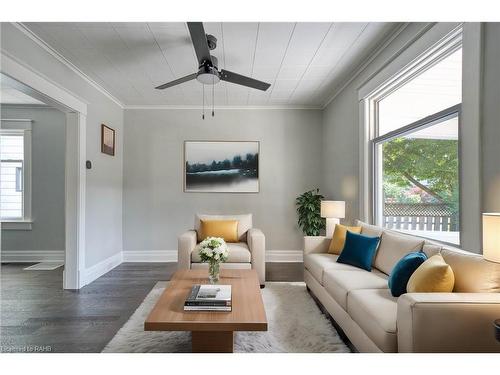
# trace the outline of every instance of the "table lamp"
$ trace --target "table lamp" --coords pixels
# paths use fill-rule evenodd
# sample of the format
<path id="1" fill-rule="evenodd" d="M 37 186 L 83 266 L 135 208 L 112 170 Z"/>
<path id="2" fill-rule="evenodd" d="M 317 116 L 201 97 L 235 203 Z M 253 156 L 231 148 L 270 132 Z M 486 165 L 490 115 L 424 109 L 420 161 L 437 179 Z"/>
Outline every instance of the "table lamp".
<path id="1" fill-rule="evenodd" d="M 494 262 L 500 263 L 500 213 L 483 213 L 483 257 L 487 260 Z"/>
<path id="2" fill-rule="evenodd" d="M 330 201 L 322 200 L 321 203 L 321 217 L 326 218 L 326 237 L 332 237 L 335 225 L 340 223 L 340 219 L 345 217 L 345 201 Z"/>

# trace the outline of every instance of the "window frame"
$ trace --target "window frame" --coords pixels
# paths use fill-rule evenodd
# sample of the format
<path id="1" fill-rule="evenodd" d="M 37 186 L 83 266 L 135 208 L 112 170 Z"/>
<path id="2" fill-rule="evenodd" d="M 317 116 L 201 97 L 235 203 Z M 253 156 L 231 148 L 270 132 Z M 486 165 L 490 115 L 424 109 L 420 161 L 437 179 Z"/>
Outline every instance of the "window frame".
<path id="1" fill-rule="evenodd" d="M 458 117 L 458 126 L 459 186 L 460 217 L 462 217 L 461 211 L 462 201 L 462 171 L 460 166 L 462 162 L 461 141 L 461 120 L 463 97 L 462 102 L 389 132 L 379 137 L 379 125 L 378 106 L 379 102 L 389 95 L 394 92 L 419 75 L 457 51 L 463 48 L 462 35 L 461 29 L 452 33 L 449 39 L 444 40 L 415 59 L 406 67 L 387 79 L 363 99 L 364 105 L 363 111 L 364 115 L 365 130 L 367 138 L 366 149 L 368 160 L 367 166 L 369 170 L 367 176 L 370 189 L 368 207 L 369 212 L 368 219 L 376 225 L 381 225 L 380 214 L 381 209 L 379 199 L 381 193 L 379 185 L 381 171 L 377 168 L 380 158 L 377 151 L 377 145 L 383 142 L 436 124 L 452 117 Z M 455 246 L 462 246 L 462 220 L 459 220 L 459 243 L 451 243 L 433 239 L 429 240 Z"/>
<path id="2" fill-rule="evenodd" d="M 32 230 L 32 188 L 31 184 L 32 176 L 32 119 L 1 119 L 1 123 L 0 134 L 22 135 L 24 142 L 23 179 L 22 183 L 23 185 L 23 216 L 21 219 L 9 218 L 0 218 L 2 225 L 2 229 L 7 230 Z"/>

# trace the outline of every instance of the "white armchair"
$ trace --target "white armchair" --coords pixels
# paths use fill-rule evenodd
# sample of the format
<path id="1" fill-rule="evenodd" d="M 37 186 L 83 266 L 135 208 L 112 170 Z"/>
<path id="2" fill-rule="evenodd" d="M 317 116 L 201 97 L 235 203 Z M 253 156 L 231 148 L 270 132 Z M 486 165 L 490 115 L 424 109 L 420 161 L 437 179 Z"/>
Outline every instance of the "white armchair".
<path id="1" fill-rule="evenodd" d="M 220 268 L 245 269 L 255 269 L 258 275 L 261 287 L 265 286 L 265 237 L 262 231 L 252 227 L 252 214 L 236 215 L 213 215 L 197 214 L 195 217 L 195 223 L 194 230 L 189 230 L 178 237 L 178 269 L 191 269 L 207 267 L 207 263 L 202 263 L 198 253 L 193 251 L 198 243 L 204 239 L 199 236 L 200 220 L 238 220 L 238 232 L 239 242 L 235 243 L 227 243 L 229 250 L 229 257 L 227 262 L 222 264 Z"/>

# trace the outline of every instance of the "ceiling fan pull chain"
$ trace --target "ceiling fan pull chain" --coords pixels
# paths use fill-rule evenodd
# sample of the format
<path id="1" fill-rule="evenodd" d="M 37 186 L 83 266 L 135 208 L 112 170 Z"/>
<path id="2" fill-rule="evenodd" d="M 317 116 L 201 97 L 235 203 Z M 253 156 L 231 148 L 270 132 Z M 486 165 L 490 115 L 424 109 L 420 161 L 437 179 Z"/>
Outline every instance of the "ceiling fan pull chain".
<path id="1" fill-rule="evenodd" d="M 205 86 L 203 83 L 202 87 L 203 85 L 203 91 L 202 89 L 203 93 L 202 106 L 202 118 L 204 121 L 205 117 L 204 111 L 205 97 L 205 89 L 204 91 Z"/>
<path id="2" fill-rule="evenodd" d="M 212 82 L 213 80 L 212 85 L 212 117 L 214 117 L 214 88 L 215 84 L 214 79 L 215 76 L 212 76 Z"/>

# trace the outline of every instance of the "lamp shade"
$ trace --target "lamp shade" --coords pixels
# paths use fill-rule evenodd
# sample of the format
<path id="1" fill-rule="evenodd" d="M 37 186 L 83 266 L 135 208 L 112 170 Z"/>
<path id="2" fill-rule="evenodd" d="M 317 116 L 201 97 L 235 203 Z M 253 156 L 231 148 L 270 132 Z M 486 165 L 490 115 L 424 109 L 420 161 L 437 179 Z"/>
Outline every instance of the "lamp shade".
<path id="1" fill-rule="evenodd" d="M 345 202 L 343 201 L 327 201 L 323 200 L 322 202 L 321 200 L 321 217 L 326 218 L 345 218 Z"/>
<path id="2" fill-rule="evenodd" d="M 500 213 L 483 213 L 483 257 L 487 260 L 500 263 Z"/>

